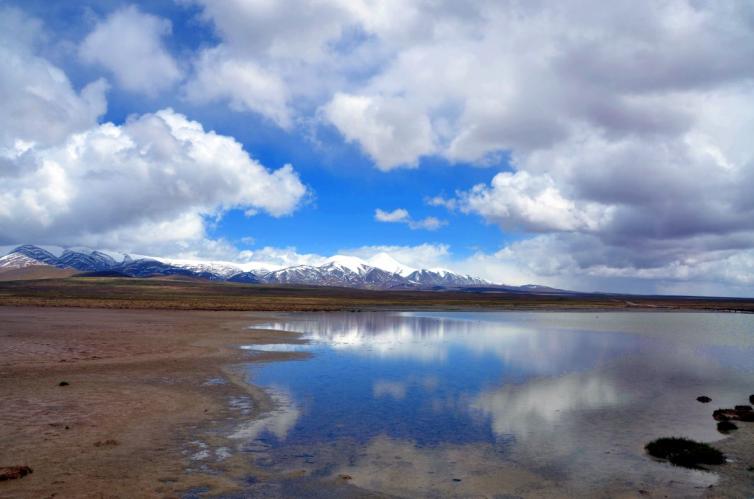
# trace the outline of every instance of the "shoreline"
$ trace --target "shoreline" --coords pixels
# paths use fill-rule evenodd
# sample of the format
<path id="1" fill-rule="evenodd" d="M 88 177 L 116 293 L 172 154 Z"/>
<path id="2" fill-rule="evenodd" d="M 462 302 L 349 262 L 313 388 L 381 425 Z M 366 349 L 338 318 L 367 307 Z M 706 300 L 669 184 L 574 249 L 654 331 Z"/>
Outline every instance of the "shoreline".
<path id="1" fill-rule="evenodd" d="M 305 488 L 367 496 L 371 493 L 347 483 L 308 479 L 297 470 L 284 475 L 252 467 L 246 449 L 233 448 L 231 433 L 240 421 L 253 422 L 276 407 L 270 392 L 247 381 L 243 365 L 308 358 L 308 353 L 256 351 L 251 355 L 239 346 L 270 343 L 303 344 L 298 333 L 252 327 L 280 315 L 280 311 L 267 313 L 29 307 L 0 307 L 0 348 L 5 354 L 0 360 L 0 396 L 4 402 L 0 408 L 0 466 L 29 465 L 35 472 L 21 479 L 0 482 L 0 497 L 87 497 L 110 496 L 179 497 L 191 491 L 224 494 L 239 493 L 245 480 L 296 481 Z M 750 444 L 754 431 L 753 425 L 740 425 L 738 432 L 712 443 L 737 461 L 714 470 L 721 479 L 704 494 L 711 497 L 738 497 L 750 490 L 751 472 L 746 469 L 754 457 Z M 63 380 L 70 385 L 57 386 Z"/>
<path id="2" fill-rule="evenodd" d="M 193 469 L 187 445 L 199 435 L 217 431 L 240 414 L 227 401 L 249 399 L 246 417 L 253 418 L 273 407 L 267 392 L 246 382 L 240 364 L 298 358 L 296 353 L 267 352 L 252 356 L 237 347 L 243 344 L 297 342 L 298 334 L 247 328 L 256 320 L 247 313 L 150 311 L 15 307 L 0 307 L 0 345 L 4 355 L 0 360 L 0 396 L 4 402 L 0 406 L 0 466 L 28 465 L 34 473 L 20 479 L 0 482 L 0 497 L 135 497 L 175 497 L 195 487 L 210 487 L 216 494 L 235 489 L 232 470 L 238 467 L 233 455 L 219 463 L 225 473 L 212 475 L 212 469 Z"/>

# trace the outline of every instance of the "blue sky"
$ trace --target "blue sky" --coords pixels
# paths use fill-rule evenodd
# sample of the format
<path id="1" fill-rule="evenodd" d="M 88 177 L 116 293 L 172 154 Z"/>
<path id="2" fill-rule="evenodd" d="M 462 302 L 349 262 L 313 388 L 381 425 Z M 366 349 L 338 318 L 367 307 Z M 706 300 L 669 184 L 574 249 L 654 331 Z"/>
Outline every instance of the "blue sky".
<path id="1" fill-rule="evenodd" d="M 747 2 L 725 1 L 711 6 L 683 0 L 602 3 L 589 0 L 565 10 L 556 2 L 402 2 L 322 1 L 204 0 L 43 2 L 0 1 L 1 98 L 12 104 L 0 114 L 0 173 L 8 179 L 0 189 L 0 244 L 37 243 L 90 246 L 162 256 L 215 260 L 314 263 L 339 252 L 368 257 L 383 250 L 414 267 L 445 267 L 510 284 L 537 283 L 583 290 L 750 295 L 754 281 L 754 205 L 749 201 L 754 175 L 751 146 L 754 12 Z"/>
<path id="2" fill-rule="evenodd" d="M 428 206 L 425 200 L 436 196 L 451 197 L 457 190 L 467 190 L 477 183 L 487 183 L 500 169 L 509 169 L 504 158 L 490 168 L 462 162 L 453 163 L 437 158 L 421 159 L 420 167 L 389 172 L 379 171 L 357 145 L 345 143 L 333 127 L 321 126 L 312 131 L 284 131 L 268 120 L 253 113 L 233 113 L 224 106 L 195 105 L 172 94 L 162 94 L 156 97 L 140 96 L 114 85 L 108 90 L 108 108 L 101 120 L 121 124 L 131 115 L 151 112 L 166 107 L 170 107 L 220 134 L 231 136 L 240 141 L 251 156 L 272 169 L 291 163 L 311 190 L 311 196 L 293 214 L 275 218 L 263 212 L 247 218 L 243 209 L 233 209 L 224 213 L 222 219 L 209 225 L 209 237 L 226 239 L 242 250 L 262 246 L 292 246 L 303 252 L 331 255 L 343 249 L 383 245 L 415 246 L 426 243 L 450 245 L 455 256 L 464 257 L 479 251 L 492 252 L 515 238 L 476 215 L 448 211 L 442 207 Z M 51 10 L 49 2 L 14 3 L 43 21 L 56 36 L 67 37 L 67 42 L 76 43 L 88 33 L 94 19 L 104 18 L 121 7 L 133 2 L 107 2 L 58 3 Z M 218 37 L 208 24 L 199 20 L 200 9 L 196 6 L 171 2 L 138 3 L 140 10 L 171 20 L 172 34 L 164 43 L 174 57 L 189 56 L 201 48 L 218 42 Z M 376 222 L 374 214 L 376 208 L 388 210 L 404 208 L 417 218 L 434 216 L 449 223 L 434 231 L 412 230 L 407 225 Z M 101 75 L 102 71 L 67 57 L 55 58 L 75 85 L 82 86 Z M 244 238 L 253 238 L 253 243 L 244 242 Z"/>

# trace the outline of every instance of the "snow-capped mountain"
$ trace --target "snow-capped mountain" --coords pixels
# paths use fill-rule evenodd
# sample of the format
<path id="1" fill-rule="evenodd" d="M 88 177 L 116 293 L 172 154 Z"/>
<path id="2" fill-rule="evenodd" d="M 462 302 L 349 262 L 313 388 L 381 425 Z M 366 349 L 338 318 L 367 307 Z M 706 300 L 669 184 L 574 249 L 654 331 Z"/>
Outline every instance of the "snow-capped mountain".
<path id="1" fill-rule="evenodd" d="M 495 286 L 487 281 L 441 269 L 415 269 L 402 264 L 386 253 L 379 254 L 367 261 L 353 256 L 337 255 L 318 265 L 300 265 L 269 271 L 260 263 L 245 264 L 169 259 L 107 252 L 85 248 L 66 248 L 45 246 L 23 245 L 8 250 L 0 259 L 0 269 L 14 269 L 37 265 L 43 265 L 77 270 L 83 273 L 98 273 L 119 274 L 136 277 L 179 275 L 214 280 L 247 283 L 291 284 L 321 286 L 334 286 L 379 289 L 444 288 L 484 286 Z"/>
<path id="2" fill-rule="evenodd" d="M 404 265 L 393 258 L 393 257 L 386 253 L 382 252 L 372 257 L 368 262 L 368 264 L 376 268 L 382 269 L 388 272 L 398 274 L 403 277 L 407 277 L 418 270 L 417 269 Z"/>
<path id="3" fill-rule="evenodd" d="M 413 272 L 406 277 L 410 280 L 416 282 L 426 287 L 435 286 L 485 286 L 491 284 L 484 280 L 467 275 L 460 275 L 445 269 L 421 269 Z"/>
<path id="4" fill-rule="evenodd" d="M 21 253 L 11 253 L 0 257 L 0 268 L 5 269 L 20 269 L 35 266 L 47 265 L 47 264 Z"/>

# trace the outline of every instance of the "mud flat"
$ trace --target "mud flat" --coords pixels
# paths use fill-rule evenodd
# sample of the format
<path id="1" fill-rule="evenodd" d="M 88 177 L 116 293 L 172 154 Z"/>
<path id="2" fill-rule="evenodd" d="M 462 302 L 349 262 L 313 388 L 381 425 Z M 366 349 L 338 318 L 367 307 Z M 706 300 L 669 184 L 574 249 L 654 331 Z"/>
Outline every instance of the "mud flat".
<path id="1" fill-rule="evenodd" d="M 294 334 L 249 330 L 250 314 L 227 312 L 196 312 L 0 307 L 0 317 L 0 466 L 29 466 L 34 472 L 18 479 L 0 481 L 0 497 L 174 497 L 197 486 L 219 493 L 233 488 L 233 456 L 224 456 L 221 470 L 195 466 L 193 456 L 203 451 L 191 442 L 241 416 L 249 418 L 269 408 L 270 400 L 264 393 L 244 383 L 233 366 L 239 362 L 249 362 L 248 353 L 236 348 L 241 344 L 289 341 L 296 341 Z M 256 360 L 291 359 L 293 353 L 270 353 Z"/>

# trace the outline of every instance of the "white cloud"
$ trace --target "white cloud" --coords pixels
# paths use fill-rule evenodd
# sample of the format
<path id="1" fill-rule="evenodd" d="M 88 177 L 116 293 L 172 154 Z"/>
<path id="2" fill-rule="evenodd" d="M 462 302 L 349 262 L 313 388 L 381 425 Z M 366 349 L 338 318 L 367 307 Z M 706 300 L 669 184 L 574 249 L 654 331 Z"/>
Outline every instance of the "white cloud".
<path id="1" fill-rule="evenodd" d="M 375 211 L 375 220 L 379 222 L 392 223 L 400 223 L 408 225 L 413 230 L 421 229 L 426 230 L 436 230 L 447 224 L 447 222 L 431 216 L 416 221 L 412 218 L 407 210 L 400 208 L 388 212 L 378 208 Z"/>
<path id="2" fill-rule="evenodd" d="M 349 142 L 357 142 L 366 153 L 372 157 L 379 168 L 386 171 L 399 166 L 416 167 L 421 156 L 432 154 L 435 148 L 432 128 L 428 118 L 409 109 L 409 103 L 400 100 L 377 97 L 357 96 L 339 93 L 323 108 L 324 114 L 330 122 L 334 124 Z"/>
<path id="3" fill-rule="evenodd" d="M 19 153 L 35 144 L 46 145 L 55 144 L 65 139 L 69 134 L 86 129 L 95 124 L 97 120 L 106 110 L 105 93 L 107 86 L 103 79 L 89 83 L 78 93 L 64 72 L 46 60 L 37 56 L 33 48 L 42 35 L 41 26 L 18 11 L 0 7 L 0 102 L 0 152 L 10 149 L 9 155 Z M 0 178 L 7 171 L 11 171 L 16 167 L 5 162 L 0 154 Z"/>
<path id="4" fill-rule="evenodd" d="M 408 224 L 410 228 L 415 230 L 418 229 L 430 230 L 431 231 L 436 230 L 442 227 L 448 223 L 435 217 L 430 216 L 423 219 L 417 220 L 411 220 Z"/>
<path id="5" fill-rule="evenodd" d="M 0 232 L 7 241 L 54 241 L 73 243 L 106 244 L 145 241 L 151 242 L 196 240 L 204 236 L 205 218 L 218 216 L 228 209 L 249 207 L 265 211 L 274 216 L 292 213 L 307 192 L 290 164 L 272 172 L 250 157 L 234 139 L 203 130 L 201 125 L 169 109 L 133 118 L 121 126 L 106 123 L 72 135 L 61 146 L 29 150 L 23 157 L 24 166 L 18 174 L 5 180 L 0 191 Z"/>
<path id="6" fill-rule="evenodd" d="M 599 230 L 610 218 L 610 208 L 596 203 L 579 203 L 565 198 L 559 191 L 553 179 L 547 175 L 533 176 L 523 170 L 515 173 L 503 172 L 496 175 L 489 186 L 480 184 L 461 196 L 461 204 L 464 211 L 477 213 L 492 221 L 496 222 L 506 228 L 521 229 L 529 231 L 583 231 L 587 232 Z"/>
<path id="7" fill-rule="evenodd" d="M 409 221 L 409 214 L 407 210 L 400 208 L 394 210 L 389 212 L 383 210 L 379 208 L 375 210 L 375 220 L 381 222 L 393 223 L 400 222 Z"/>
<path id="8" fill-rule="evenodd" d="M 203 103 L 227 99 L 232 109 L 239 111 L 250 111 L 257 112 L 284 128 L 291 127 L 291 117 L 287 102 L 288 98 L 286 86 L 277 75 L 266 70 L 252 60 L 234 57 L 228 54 L 223 46 L 202 51 L 195 64 L 195 75 L 185 88 L 187 98 L 194 102 Z"/>
<path id="9" fill-rule="evenodd" d="M 6 104 L 0 108 L 0 242 L 5 243 L 39 243 L 85 245 L 156 254 L 180 254 L 227 255 L 233 248 L 226 241 L 207 239 L 207 228 L 221 218 L 225 211 L 236 208 L 278 216 L 290 214 L 305 200 L 307 190 L 290 164 L 273 171 L 252 158 L 234 138 L 204 130 L 202 125 L 170 109 L 132 116 L 123 124 L 97 123 L 106 108 L 104 80 L 94 81 L 77 93 L 64 71 L 37 54 L 43 33 L 40 24 L 15 10 L 1 9 L 0 18 L 0 82 L 0 97 Z M 160 54 L 159 36 L 167 32 L 169 25 L 132 7 L 117 11 L 100 24 L 82 46 L 85 51 L 117 35 L 146 38 L 124 52 L 115 53 L 113 62 L 136 65 L 135 71 L 148 71 L 155 81 L 172 72 Z M 142 57 L 146 60 L 127 60 L 122 58 Z"/>
<path id="10" fill-rule="evenodd" d="M 313 254 L 300 253 L 293 247 L 279 248 L 267 246 L 262 248 L 242 251 L 238 254 L 238 259 L 242 262 L 262 262 L 266 268 L 282 268 L 300 265 L 320 265 L 326 263 L 327 257 L 321 255 Z"/>
<path id="11" fill-rule="evenodd" d="M 425 199 L 425 203 L 431 206 L 440 207 L 444 207 L 450 211 L 454 211 L 457 207 L 457 200 L 453 198 L 445 198 L 441 196 L 434 196 Z"/>
<path id="12" fill-rule="evenodd" d="M 141 12 L 136 6 L 126 6 L 114 12 L 96 25 L 94 29 L 82 42 L 79 49 L 79 54 L 82 60 L 88 63 L 101 65 L 111 72 L 122 87 L 130 91 L 154 95 L 175 85 L 181 77 L 181 70 L 164 45 L 162 38 L 171 34 L 171 21 Z"/>
<path id="13" fill-rule="evenodd" d="M 338 36 L 349 19 L 348 3 L 337 0 L 327 0 L 314 3 L 291 0 L 268 1 L 264 0 L 230 0 L 219 2 L 208 0 L 194 0 L 203 7 L 203 17 L 214 25 L 218 33 L 229 43 L 246 53 L 257 58 L 267 56 L 283 59 L 294 59 L 315 60 L 321 58 L 326 49 L 325 44 L 330 40 Z"/>

